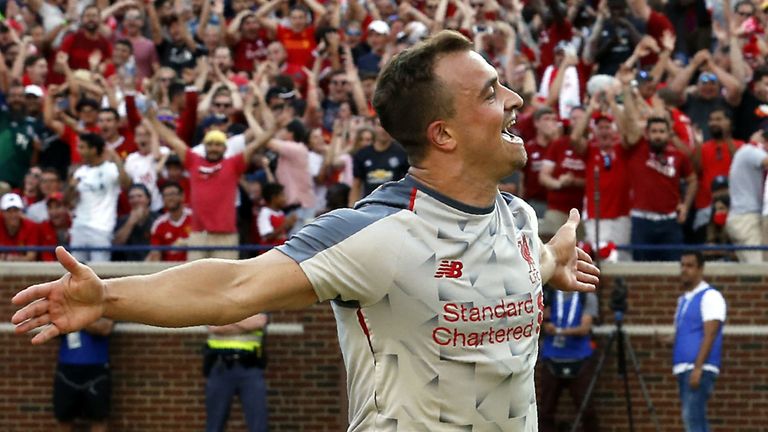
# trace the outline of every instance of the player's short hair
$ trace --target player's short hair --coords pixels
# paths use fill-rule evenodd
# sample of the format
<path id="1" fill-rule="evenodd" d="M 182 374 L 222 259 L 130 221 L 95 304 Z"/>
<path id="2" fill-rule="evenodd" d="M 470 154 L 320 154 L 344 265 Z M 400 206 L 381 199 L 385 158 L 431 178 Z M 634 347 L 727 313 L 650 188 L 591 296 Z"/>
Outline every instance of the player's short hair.
<path id="1" fill-rule="evenodd" d="M 381 72 L 373 99 L 373 104 L 384 129 L 403 146 L 412 164 L 420 161 L 424 156 L 428 147 L 428 140 L 426 132 L 428 125 L 435 120 L 451 118 L 455 113 L 453 93 L 435 74 L 435 64 L 444 55 L 472 50 L 472 44 L 467 38 L 458 32 L 445 30 L 407 49 L 396 55 Z"/>

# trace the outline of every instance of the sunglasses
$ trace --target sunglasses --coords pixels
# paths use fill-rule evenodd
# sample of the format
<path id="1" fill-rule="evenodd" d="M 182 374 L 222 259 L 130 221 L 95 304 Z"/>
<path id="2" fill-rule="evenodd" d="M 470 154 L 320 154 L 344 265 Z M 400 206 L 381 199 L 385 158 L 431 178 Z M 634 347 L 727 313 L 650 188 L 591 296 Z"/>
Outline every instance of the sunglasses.
<path id="1" fill-rule="evenodd" d="M 233 104 L 229 103 L 213 103 L 213 106 L 217 108 L 231 108 Z"/>
<path id="2" fill-rule="evenodd" d="M 335 85 L 344 85 L 348 83 L 348 81 L 344 80 L 332 80 L 331 79 L 330 84 Z"/>

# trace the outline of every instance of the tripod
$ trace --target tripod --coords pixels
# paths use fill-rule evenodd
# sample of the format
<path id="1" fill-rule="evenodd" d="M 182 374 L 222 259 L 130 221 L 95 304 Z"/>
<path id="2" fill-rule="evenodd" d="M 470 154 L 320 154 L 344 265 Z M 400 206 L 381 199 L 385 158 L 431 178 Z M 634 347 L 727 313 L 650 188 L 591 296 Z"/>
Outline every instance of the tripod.
<path id="1" fill-rule="evenodd" d="M 626 336 L 623 329 L 623 311 L 614 310 L 616 328 L 611 334 L 605 347 L 602 352 L 597 366 L 589 384 L 586 394 L 582 402 L 570 432 L 576 432 L 590 399 L 598 378 L 604 365 L 607 355 L 613 346 L 614 342 L 618 341 L 617 350 L 617 365 L 618 371 L 623 379 L 625 398 L 629 428 L 630 432 L 634 432 L 634 424 L 632 412 L 632 402 L 629 387 L 626 360 L 626 354 L 628 354 L 639 382 L 642 393 L 647 407 L 655 426 L 657 432 L 661 431 L 660 425 L 655 408 L 651 400 L 648 392 L 634 351 L 629 340 Z"/>

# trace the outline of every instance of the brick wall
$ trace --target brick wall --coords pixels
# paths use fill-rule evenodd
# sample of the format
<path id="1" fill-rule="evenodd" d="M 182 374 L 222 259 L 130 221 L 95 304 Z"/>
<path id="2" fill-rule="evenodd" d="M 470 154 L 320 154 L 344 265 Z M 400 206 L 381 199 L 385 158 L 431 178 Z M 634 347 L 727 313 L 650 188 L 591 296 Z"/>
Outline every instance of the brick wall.
<path id="1" fill-rule="evenodd" d="M 202 334 L 175 332 L 144 333 L 118 331 L 114 336 L 111 350 L 114 382 L 112 431 L 181 431 L 202 430 L 204 419 L 203 380 L 200 373 L 200 348 L 205 338 Z M 346 427 L 345 379 L 331 309 L 325 303 L 301 312 L 272 314 L 273 322 L 303 324 L 303 335 L 271 335 L 269 341 L 270 363 L 267 374 L 272 431 L 340 431 Z M 710 417 L 715 431 L 760 431 L 768 426 L 768 342 L 765 335 L 753 335 L 750 326 L 768 326 L 768 273 L 765 268 L 741 266 L 712 267 L 709 279 L 722 289 L 728 303 L 729 325 L 744 334 L 728 334 L 725 339 L 723 373 L 717 383 L 710 409 Z M 630 309 L 626 322 L 633 334 L 631 340 L 664 430 L 681 430 L 676 384 L 670 374 L 671 349 L 657 344 L 650 328 L 636 327 L 640 325 L 668 325 L 671 321 L 679 290 L 674 265 L 605 266 L 601 308 L 608 324 L 612 322 L 607 306 L 613 275 L 624 275 L 630 288 Z M 57 347 L 55 343 L 33 348 L 26 337 L 12 335 L 8 331 L 0 333 L 0 431 L 40 432 L 54 430 L 50 402 L 50 391 Z M 623 384 L 617 375 L 615 353 L 610 353 L 596 389 L 595 402 L 605 431 L 627 431 Z M 26 285 L 51 278 L 59 271 L 55 266 L 0 264 L 0 321 L 7 321 L 13 310 L 8 301 L 13 294 Z M 636 431 L 654 430 L 635 377 L 630 375 Z M 103 275 L 154 271 L 156 266 L 108 266 L 96 270 Z M 244 431 L 240 409 L 236 402 L 231 417 L 229 431 Z M 573 413 L 569 397 L 564 394 L 559 419 L 565 424 Z"/>

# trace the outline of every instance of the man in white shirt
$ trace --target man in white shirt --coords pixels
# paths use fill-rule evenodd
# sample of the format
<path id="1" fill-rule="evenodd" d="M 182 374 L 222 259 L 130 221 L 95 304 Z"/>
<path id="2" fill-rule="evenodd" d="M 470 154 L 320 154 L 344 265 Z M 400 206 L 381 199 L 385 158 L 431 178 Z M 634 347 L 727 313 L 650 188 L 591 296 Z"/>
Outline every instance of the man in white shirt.
<path id="1" fill-rule="evenodd" d="M 69 187 L 66 192 L 66 200 L 70 205 L 74 204 L 73 221 L 70 233 L 71 239 L 70 245 L 74 248 L 81 247 L 110 248 L 117 217 L 117 203 L 122 184 L 126 187 L 130 184 L 130 179 L 124 172 L 121 160 L 113 150 L 106 148 L 104 139 L 97 134 L 87 133 L 81 135 L 77 147 L 83 163 L 73 174 L 69 181 Z M 74 255 L 80 260 L 93 262 L 110 260 L 110 250 L 100 250 L 98 251 L 75 251 Z"/>
<path id="2" fill-rule="evenodd" d="M 699 251 L 689 251 L 681 255 L 681 283 L 686 292 L 680 296 L 675 316 L 675 333 L 673 353 L 673 372 L 678 380 L 682 410 L 682 417 L 686 432 L 704 432 L 709 430 L 706 415 L 707 402 L 713 389 L 716 378 L 720 371 L 722 352 L 722 326 L 726 318 L 726 303 L 721 293 L 703 280 L 704 262 L 703 254 Z"/>
<path id="3" fill-rule="evenodd" d="M 149 122 L 145 121 L 135 128 L 135 140 L 138 150 L 129 154 L 125 161 L 125 170 L 127 175 L 131 178 L 132 182 L 144 185 L 149 190 L 151 197 L 151 202 L 150 209 L 155 212 L 159 211 L 163 208 L 163 204 L 157 184 L 159 167 L 163 167 L 164 158 L 170 154 L 170 150 L 166 147 L 160 146 L 159 138 Z"/>

